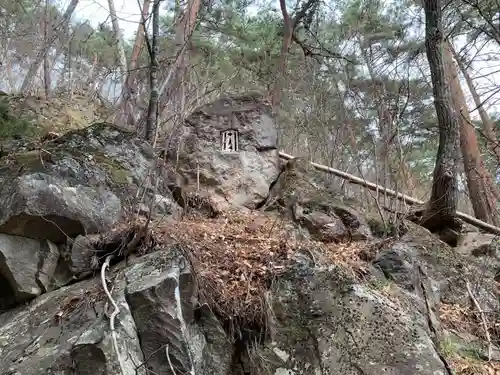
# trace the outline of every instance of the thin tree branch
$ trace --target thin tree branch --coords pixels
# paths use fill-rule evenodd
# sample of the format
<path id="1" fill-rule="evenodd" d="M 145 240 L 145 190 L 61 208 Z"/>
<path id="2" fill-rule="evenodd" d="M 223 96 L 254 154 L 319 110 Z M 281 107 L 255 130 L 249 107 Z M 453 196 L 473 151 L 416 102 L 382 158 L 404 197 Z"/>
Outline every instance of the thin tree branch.
<path id="1" fill-rule="evenodd" d="M 483 311 L 479 303 L 475 297 L 474 296 L 471 289 L 470 284 L 467 280 L 466 283 L 466 287 L 470 298 L 478 311 L 480 315 L 481 320 L 485 333 L 486 339 L 488 343 L 488 362 L 491 361 L 492 355 L 492 344 L 491 339 L 488 328 L 487 322 Z"/>

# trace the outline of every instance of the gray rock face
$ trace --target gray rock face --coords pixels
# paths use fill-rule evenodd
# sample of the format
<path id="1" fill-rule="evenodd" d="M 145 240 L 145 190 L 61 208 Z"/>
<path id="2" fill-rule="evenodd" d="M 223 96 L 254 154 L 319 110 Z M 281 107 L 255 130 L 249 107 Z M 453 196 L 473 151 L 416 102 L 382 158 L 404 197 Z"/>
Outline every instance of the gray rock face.
<path id="1" fill-rule="evenodd" d="M 36 240 L 15 236 L 0 234 L 0 274 L 3 280 L 1 287 L 2 291 L 0 299 L 0 307 L 5 308 L 14 303 L 38 296 L 42 292 L 36 281 L 36 277 L 38 270 L 38 259 L 40 252 L 40 242 Z"/>
<path id="2" fill-rule="evenodd" d="M 157 219 L 161 219 L 165 217 L 170 217 L 178 218 L 182 216 L 183 210 L 171 197 L 167 196 L 163 196 L 159 194 L 155 194 L 153 198 L 154 199 L 151 213 L 153 218 Z M 144 203 L 141 203 L 136 210 L 140 215 L 148 216 L 151 210 L 149 206 Z"/>
<path id="3" fill-rule="evenodd" d="M 14 373 L 36 375 L 48 374 L 69 375 L 99 375 L 146 375 L 148 369 L 160 374 L 172 374 L 170 364 L 180 373 L 223 375 L 230 374 L 232 356 L 232 344 L 216 318 L 207 307 L 201 307 L 195 322 L 196 286 L 189 264 L 180 251 L 175 248 L 160 251 L 135 259 L 135 263 L 125 270 L 121 265 L 113 272 L 108 272 L 108 286 L 120 311 L 116 318 L 115 325 L 119 357 L 114 349 L 109 317 L 113 307 L 108 303 L 99 277 L 83 281 L 40 296 L 28 305 L 0 314 L 0 374 Z"/>
<path id="4" fill-rule="evenodd" d="M 499 260 L 500 258 L 500 237 L 495 235 L 476 232 L 470 232 L 461 237 L 457 245 L 457 252 L 465 256 L 483 257 L 484 256 Z"/>
<path id="5" fill-rule="evenodd" d="M 371 231 L 366 221 L 360 214 L 337 198 L 330 192 L 316 183 L 314 177 L 313 168 L 308 160 L 301 158 L 296 158 L 287 163 L 272 186 L 263 208 L 268 209 L 279 207 L 285 210 L 294 221 L 306 228 L 314 239 L 325 242 L 339 241 L 347 239 L 358 240 L 366 240 L 372 238 Z"/>
<path id="6" fill-rule="evenodd" d="M 179 171 L 188 181 L 189 185 L 195 187 L 198 181 L 213 194 L 224 197 L 229 204 L 254 207 L 266 197 L 271 183 L 279 174 L 279 161 L 277 149 L 277 128 L 268 108 L 258 96 L 247 95 L 238 97 L 224 98 L 198 109 L 191 115 L 175 137 L 169 149 L 168 157 L 174 165 L 179 160 Z M 238 149 L 234 151 L 223 151 L 221 143 L 224 132 L 232 129 L 238 132 Z"/>
<path id="7" fill-rule="evenodd" d="M 98 279 L 84 281 L 43 295 L 34 300 L 29 306 L 18 308 L 0 315 L 0 374 L 16 373 L 20 374 L 41 375 L 48 374 L 67 375 L 79 374 L 84 375 L 113 375 L 119 373 L 120 365 L 112 344 L 109 320 L 104 316 L 105 296 Z M 116 331 L 121 363 L 122 373 L 128 375 L 145 375 L 145 369 L 139 366 L 143 361 L 134 323 L 124 296 L 125 279 L 123 273 L 118 272 L 113 279 L 113 297 L 120 307 L 120 313 L 117 318 Z"/>
<path id="8" fill-rule="evenodd" d="M 146 256 L 126 271 L 127 283 L 127 300 L 136 323 L 144 355 L 147 359 L 146 367 L 154 373 L 175 375 L 171 372 L 170 363 L 178 373 L 207 374 L 227 374 L 231 364 L 231 344 L 217 320 L 207 312 L 203 315 L 202 323 L 198 324 L 194 322 L 194 311 L 196 302 L 196 290 L 197 286 L 188 262 L 176 247 L 168 251 L 162 251 Z"/>
<path id="9" fill-rule="evenodd" d="M 354 283 L 342 270 L 335 267 L 330 269 L 306 269 L 294 271 L 287 279 L 280 281 L 273 296 L 274 327 L 276 334 L 274 342 L 269 344 L 260 352 L 254 354 L 254 361 L 260 357 L 263 365 L 272 366 L 269 373 L 280 374 L 316 374 L 320 373 L 353 375 L 406 374 L 446 374 L 445 369 L 426 330 L 425 319 L 414 312 L 406 311 L 382 295 L 366 286 Z"/>
<path id="10" fill-rule="evenodd" d="M 84 129 L 68 133 L 60 138 L 45 143 L 42 150 L 31 150 L 9 155 L 0 160 L 0 199 L 2 206 L 0 213 L 0 232 L 39 239 L 47 239 L 57 244 L 65 241 L 67 237 L 75 237 L 80 234 L 87 234 L 108 229 L 121 217 L 123 206 L 134 196 L 139 185 L 151 186 L 151 181 L 146 177 L 153 166 L 153 153 L 132 134 L 127 133 L 107 124 L 96 124 Z"/>
<path id="11" fill-rule="evenodd" d="M 40 241 L 24 237 L 0 234 L 0 309 L 6 308 L 33 298 L 50 289 L 56 270 L 59 257 L 59 253 L 57 247 L 49 241 Z"/>
<path id="12" fill-rule="evenodd" d="M 407 223 L 409 230 L 401 239 L 379 253 L 374 262 L 384 273 L 386 277 L 410 292 L 419 294 L 422 281 L 428 285 L 428 293 L 436 306 L 441 302 L 449 304 L 457 304 L 464 307 L 469 306 L 470 298 L 466 286 L 466 281 L 470 284 L 482 308 L 491 311 L 498 311 L 500 305 L 494 281 L 496 268 L 490 266 L 481 259 L 473 255 L 466 256 L 438 239 L 427 230 L 412 223 Z"/>

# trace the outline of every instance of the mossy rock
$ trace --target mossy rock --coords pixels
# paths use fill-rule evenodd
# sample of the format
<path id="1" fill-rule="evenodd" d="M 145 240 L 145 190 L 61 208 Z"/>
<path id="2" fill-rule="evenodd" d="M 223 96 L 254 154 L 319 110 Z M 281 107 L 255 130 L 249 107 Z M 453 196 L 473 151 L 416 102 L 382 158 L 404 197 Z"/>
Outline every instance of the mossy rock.
<path id="1" fill-rule="evenodd" d="M 97 164 L 105 170 L 108 174 L 112 181 L 117 184 L 126 184 L 130 183 L 130 174 L 119 162 L 115 161 L 108 157 L 102 153 L 96 152 L 92 154 L 92 155 Z"/>
<path id="2" fill-rule="evenodd" d="M 407 221 L 403 220 L 399 221 L 397 225 L 390 219 L 386 219 L 385 224 L 384 222 L 378 213 L 365 213 L 365 217 L 368 225 L 373 235 L 378 238 L 392 237 L 396 236 L 401 236 L 407 233 L 408 229 L 407 225 Z"/>
<path id="3" fill-rule="evenodd" d="M 15 139 L 22 139 L 33 138 L 41 133 L 41 128 L 37 124 L 16 115 L 12 112 L 8 95 L 4 97 L 0 96 L 0 141 L 12 138 Z"/>
<path id="4" fill-rule="evenodd" d="M 46 163 L 53 163 L 52 154 L 43 150 L 31 150 L 27 151 L 18 153 L 12 155 L 12 159 L 15 161 L 16 165 L 27 169 L 31 171 L 42 171 L 46 170 Z"/>

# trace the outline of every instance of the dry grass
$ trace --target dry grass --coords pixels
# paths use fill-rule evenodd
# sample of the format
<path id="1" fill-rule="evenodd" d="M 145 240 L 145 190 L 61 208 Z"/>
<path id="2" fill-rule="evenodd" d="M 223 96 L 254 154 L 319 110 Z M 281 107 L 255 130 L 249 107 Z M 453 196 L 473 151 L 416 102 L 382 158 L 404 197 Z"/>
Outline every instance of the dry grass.
<path id="1" fill-rule="evenodd" d="M 342 265 L 351 271 L 354 276 L 364 273 L 363 263 L 359 258 L 361 244 L 328 244 L 307 240 L 297 240 L 292 227 L 284 225 L 282 220 L 274 216 L 256 212 L 243 213 L 234 211 L 225 213 L 216 218 L 191 217 L 179 222 L 170 222 L 155 228 L 155 237 L 166 243 L 179 243 L 190 255 L 199 283 L 201 296 L 218 315 L 227 321 L 237 321 L 237 325 L 265 325 L 266 311 L 264 296 L 275 279 L 287 272 L 295 261 L 294 257 L 300 250 L 317 264 L 335 263 Z"/>
<path id="2" fill-rule="evenodd" d="M 476 312 L 470 307 L 465 307 L 455 304 L 442 304 L 440 307 L 440 319 L 443 327 L 449 330 L 453 330 L 457 332 L 470 334 L 479 338 L 485 341 L 485 336 L 483 328 Z M 477 358 L 465 358 L 461 357 L 456 353 L 449 353 L 447 360 L 457 375 L 500 375 L 500 363 L 496 362 L 488 362 L 480 360 Z"/>
<path id="3" fill-rule="evenodd" d="M 500 364 L 495 362 L 489 363 L 482 362 L 478 361 L 472 361 L 467 358 L 460 358 L 456 357 L 447 360 L 456 375 L 500 375 Z"/>
<path id="4" fill-rule="evenodd" d="M 476 318 L 474 313 L 470 307 L 464 307 L 457 304 L 441 304 L 439 314 L 440 320 L 444 327 L 448 329 L 452 329 L 459 332 L 466 332 L 480 337 L 482 329 L 479 322 Z"/>

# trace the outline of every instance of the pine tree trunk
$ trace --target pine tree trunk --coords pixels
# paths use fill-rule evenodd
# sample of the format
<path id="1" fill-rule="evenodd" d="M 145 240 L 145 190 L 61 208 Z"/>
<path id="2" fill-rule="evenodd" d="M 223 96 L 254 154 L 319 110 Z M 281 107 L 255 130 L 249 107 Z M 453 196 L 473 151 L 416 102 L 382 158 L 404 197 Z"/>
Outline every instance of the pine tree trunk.
<path id="1" fill-rule="evenodd" d="M 185 60 L 184 56 L 188 49 L 192 34 L 194 30 L 199 12 L 202 4 L 200 0 L 189 0 L 177 19 L 175 27 L 176 31 L 177 50 L 176 58 L 170 67 L 166 77 L 163 81 L 158 90 L 159 100 L 159 111 L 160 115 L 173 98 L 178 98 L 178 91 L 181 87 L 177 87 L 179 82 L 183 82 L 185 78 Z M 140 127 L 145 123 L 143 115 L 136 126 Z"/>
<path id="2" fill-rule="evenodd" d="M 47 100 L 50 96 L 52 83 L 51 82 L 51 72 L 52 70 L 48 53 L 44 55 L 43 67 L 44 75 L 44 85 L 45 97 Z M 45 10 L 44 14 L 45 18 L 44 23 L 44 43 L 47 44 L 49 37 L 48 23 L 49 21 L 48 4 L 49 6 L 48 0 L 45 0 Z"/>
<path id="3" fill-rule="evenodd" d="M 275 79 L 271 94 L 271 101 L 273 110 L 276 111 L 277 107 L 278 107 L 281 100 L 281 94 L 283 90 L 283 84 L 286 73 L 287 63 L 288 59 L 288 55 L 292 40 L 293 34 L 293 20 L 290 19 L 286 6 L 285 0 L 281 0 L 279 1 L 284 23 L 284 32 L 278 65 L 276 70 Z"/>
<path id="4" fill-rule="evenodd" d="M 500 197 L 492 177 L 485 167 L 479 151 L 479 147 L 475 128 L 471 121 L 465 97 L 459 80 L 458 73 L 453 57 L 451 44 L 447 42 L 444 49 L 444 53 L 447 75 L 453 104 L 460 128 L 460 143 L 470 200 L 474 211 L 475 217 L 483 221 L 494 225 L 498 224 L 496 208 L 496 203 Z"/>
<path id="5" fill-rule="evenodd" d="M 126 90 L 127 68 L 127 64 L 124 45 L 123 37 L 119 25 L 115 7 L 113 0 L 108 0 L 109 11 L 112 24 L 113 32 L 118 54 L 117 59 L 117 63 L 119 71 L 120 76 L 121 90 L 122 96 Z"/>
<path id="6" fill-rule="evenodd" d="M 157 63 L 158 48 L 157 39 L 159 35 L 159 9 L 161 0 L 154 0 L 153 7 L 153 21 L 152 19 L 153 27 L 151 44 L 150 63 L 150 95 L 145 132 L 145 139 L 154 145 L 157 124 L 158 102 L 158 89 L 157 81 L 158 61 Z"/>
<path id="7" fill-rule="evenodd" d="M 122 97 L 122 101 L 120 105 L 126 123 L 136 128 L 136 117 L 134 113 L 134 107 L 135 99 L 137 96 L 137 76 L 136 71 L 139 58 L 141 52 L 145 41 L 144 24 L 141 22 L 138 27 L 131 55 L 125 84 L 125 88 Z M 149 14 L 149 9 L 151 4 L 151 0 L 144 0 L 142 8 L 142 20 L 146 20 Z"/>
<path id="8" fill-rule="evenodd" d="M 30 90 L 33 84 L 35 76 L 36 76 L 41 65 L 53 44 L 58 37 L 58 31 L 55 27 L 50 36 L 43 47 L 38 53 L 31 65 L 29 69 L 27 74 L 24 79 L 21 88 L 21 93 L 25 93 Z M 68 25 L 76 7 L 78 4 L 79 0 L 71 0 L 62 18 L 62 27 L 64 28 L 68 27 Z"/>
<path id="9" fill-rule="evenodd" d="M 51 93 L 51 88 L 52 84 L 51 79 L 51 66 L 50 62 L 49 57 L 50 56 L 46 55 L 44 57 L 44 62 L 43 66 L 44 70 L 44 84 L 45 98 L 47 99 L 50 97 Z"/>
<path id="10" fill-rule="evenodd" d="M 496 158 L 499 165 L 500 165 L 500 142 L 497 138 L 494 124 L 486 111 L 478 93 L 475 87 L 472 79 L 466 67 L 452 46 L 451 47 L 451 51 L 454 57 L 457 62 L 462 73 L 465 79 L 474 101 L 474 103 L 478 110 L 480 115 L 481 120 L 483 124 L 485 133 L 487 138 L 487 142 Z"/>
<path id="11" fill-rule="evenodd" d="M 453 110 L 450 92 L 446 81 L 443 57 L 443 49 L 444 45 L 441 4 L 439 0 L 424 0 L 424 8 L 426 21 L 425 36 L 426 53 L 430 68 L 433 89 L 434 103 L 438 119 L 439 133 L 439 145 L 436 158 L 431 195 L 427 208 L 423 215 L 421 224 L 432 231 L 438 231 L 447 227 L 456 228 L 455 218 L 458 201 L 458 192 L 457 169 L 459 150 L 458 144 L 459 134 L 458 120 Z"/>

